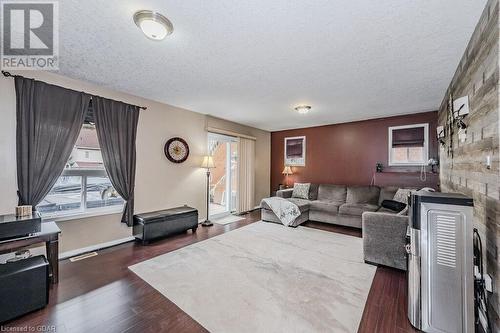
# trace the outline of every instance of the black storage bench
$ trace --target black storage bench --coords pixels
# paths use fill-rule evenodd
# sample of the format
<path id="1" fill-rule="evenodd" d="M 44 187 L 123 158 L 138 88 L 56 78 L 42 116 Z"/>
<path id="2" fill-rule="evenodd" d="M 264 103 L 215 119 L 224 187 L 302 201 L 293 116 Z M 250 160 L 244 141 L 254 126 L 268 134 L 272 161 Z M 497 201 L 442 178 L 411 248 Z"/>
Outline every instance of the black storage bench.
<path id="1" fill-rule="evenodd" d="M 133 233 L 136 240 L 140 240 L 143 244 L 147 244 L 151 240 L 186 231 L 190 229 L 195 232 L 198 226 L 198 211 L 194 208 L 186 206 L 134 215 L 134 220 Z"/>

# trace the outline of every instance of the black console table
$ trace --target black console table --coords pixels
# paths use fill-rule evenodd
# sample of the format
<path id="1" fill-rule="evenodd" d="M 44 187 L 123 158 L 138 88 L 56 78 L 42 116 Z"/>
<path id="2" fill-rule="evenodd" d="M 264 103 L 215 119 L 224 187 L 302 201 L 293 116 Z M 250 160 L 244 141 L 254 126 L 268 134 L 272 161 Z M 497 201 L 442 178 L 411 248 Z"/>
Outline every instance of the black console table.
<path id="1" fill-rule="evenodd" d="M 46 245 L 47 259 L 50 265 L 51 277 L 51 282 L 54 284 L 58 283 L 58 277 L 59 273 L 58 264 L 58 245 L 59 235 L 61 231 L 55 222 L 41 222 L 41 231 L 27 236 L 22 236 L 22 237 L 0 240 L 0 254 L 9 253 L 21 248 L 44 242 Z"/>

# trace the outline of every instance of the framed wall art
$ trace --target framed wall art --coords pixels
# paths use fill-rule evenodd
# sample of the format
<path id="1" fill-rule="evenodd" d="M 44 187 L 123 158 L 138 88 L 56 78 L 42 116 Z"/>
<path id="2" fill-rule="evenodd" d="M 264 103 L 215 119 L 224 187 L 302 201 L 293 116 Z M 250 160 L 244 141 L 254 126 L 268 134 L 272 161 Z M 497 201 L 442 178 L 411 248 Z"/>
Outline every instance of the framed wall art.
<path id="1" fill-rule="evenodd" d="M 287 166 L 305 166 L 306 156 L 306 136 L 299 136 L 297 137 L 289 137 L 285 138 L 284 145 L 284 164 Z"/>

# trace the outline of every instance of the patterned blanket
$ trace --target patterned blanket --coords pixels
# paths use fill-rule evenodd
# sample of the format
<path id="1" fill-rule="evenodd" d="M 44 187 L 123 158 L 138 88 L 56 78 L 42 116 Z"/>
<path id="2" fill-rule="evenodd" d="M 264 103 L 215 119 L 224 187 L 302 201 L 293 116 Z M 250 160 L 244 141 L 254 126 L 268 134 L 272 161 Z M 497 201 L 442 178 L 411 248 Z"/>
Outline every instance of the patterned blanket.
<path id="1" fill-rule="evenodd" d="M 274 213 L 279 219 L 283 225 L 288 226 L 295 221 L 296 218 L 300 216 L 300 212 L 299 207 L 295 204 L 283 198 L 279 197 L 269 197 L 271 198 L 266 198 L 261 201 L 265 202 L 269 206 Z"/>

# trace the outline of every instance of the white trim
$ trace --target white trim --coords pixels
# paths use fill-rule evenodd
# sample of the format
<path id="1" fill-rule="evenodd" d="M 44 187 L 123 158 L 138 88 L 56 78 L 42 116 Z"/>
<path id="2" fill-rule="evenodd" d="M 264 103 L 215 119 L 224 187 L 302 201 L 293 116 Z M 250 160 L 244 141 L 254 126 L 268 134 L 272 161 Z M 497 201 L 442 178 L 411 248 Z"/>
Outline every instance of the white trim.
<path id="1" fill-rule="evenodd" d="M 394 126 L 388 127 L 388 166 L 417 166 L 426 165 L 429 158 L 429 123 L 421 123 L 419 124 L 415 124 L 399 126 Z M 392 134 L 393 130 L 411 128 L 415 128 L 418 127 L 424 127 L 424 157 L 423 161 L 419 162 L 398 163 L 392 162 Z"/>
<path id="2" fill-rule="evenodd" d="M 66 214 L 48 214 L 42 215 L 42 219 L 48 219 L 52 220 L 56 222 L 61 222 L 88 218 L 92 217 L 109 215 L 116 214 L 122 214 L 123 210 L 123 205 L 118 206 L 112 206 L 100 208 L 96 208 L 90 209 L 84 212 L 81 211 L 73 212 Z"/>
<path id="3" fill-rule="evenodd" d="M 248 139 L 256 141 L 258 139 L 255 137 L 251 136 L 235 132 L 227 130 L 215 128 L 213 127 L 207 127 L 206 130 L 211 133 L 227 135 L 235 137 L 239 137 Z"/>
<path id="4" fill-rule="evenodd" d="M 59 254 L 59 260 L 65 259 L 86 253 L 100 250 L 121 244 L 135 240 L 135 237 L 131 236 L 128 237 L 111 241 L 82 248 L 64 252 Z"/>

